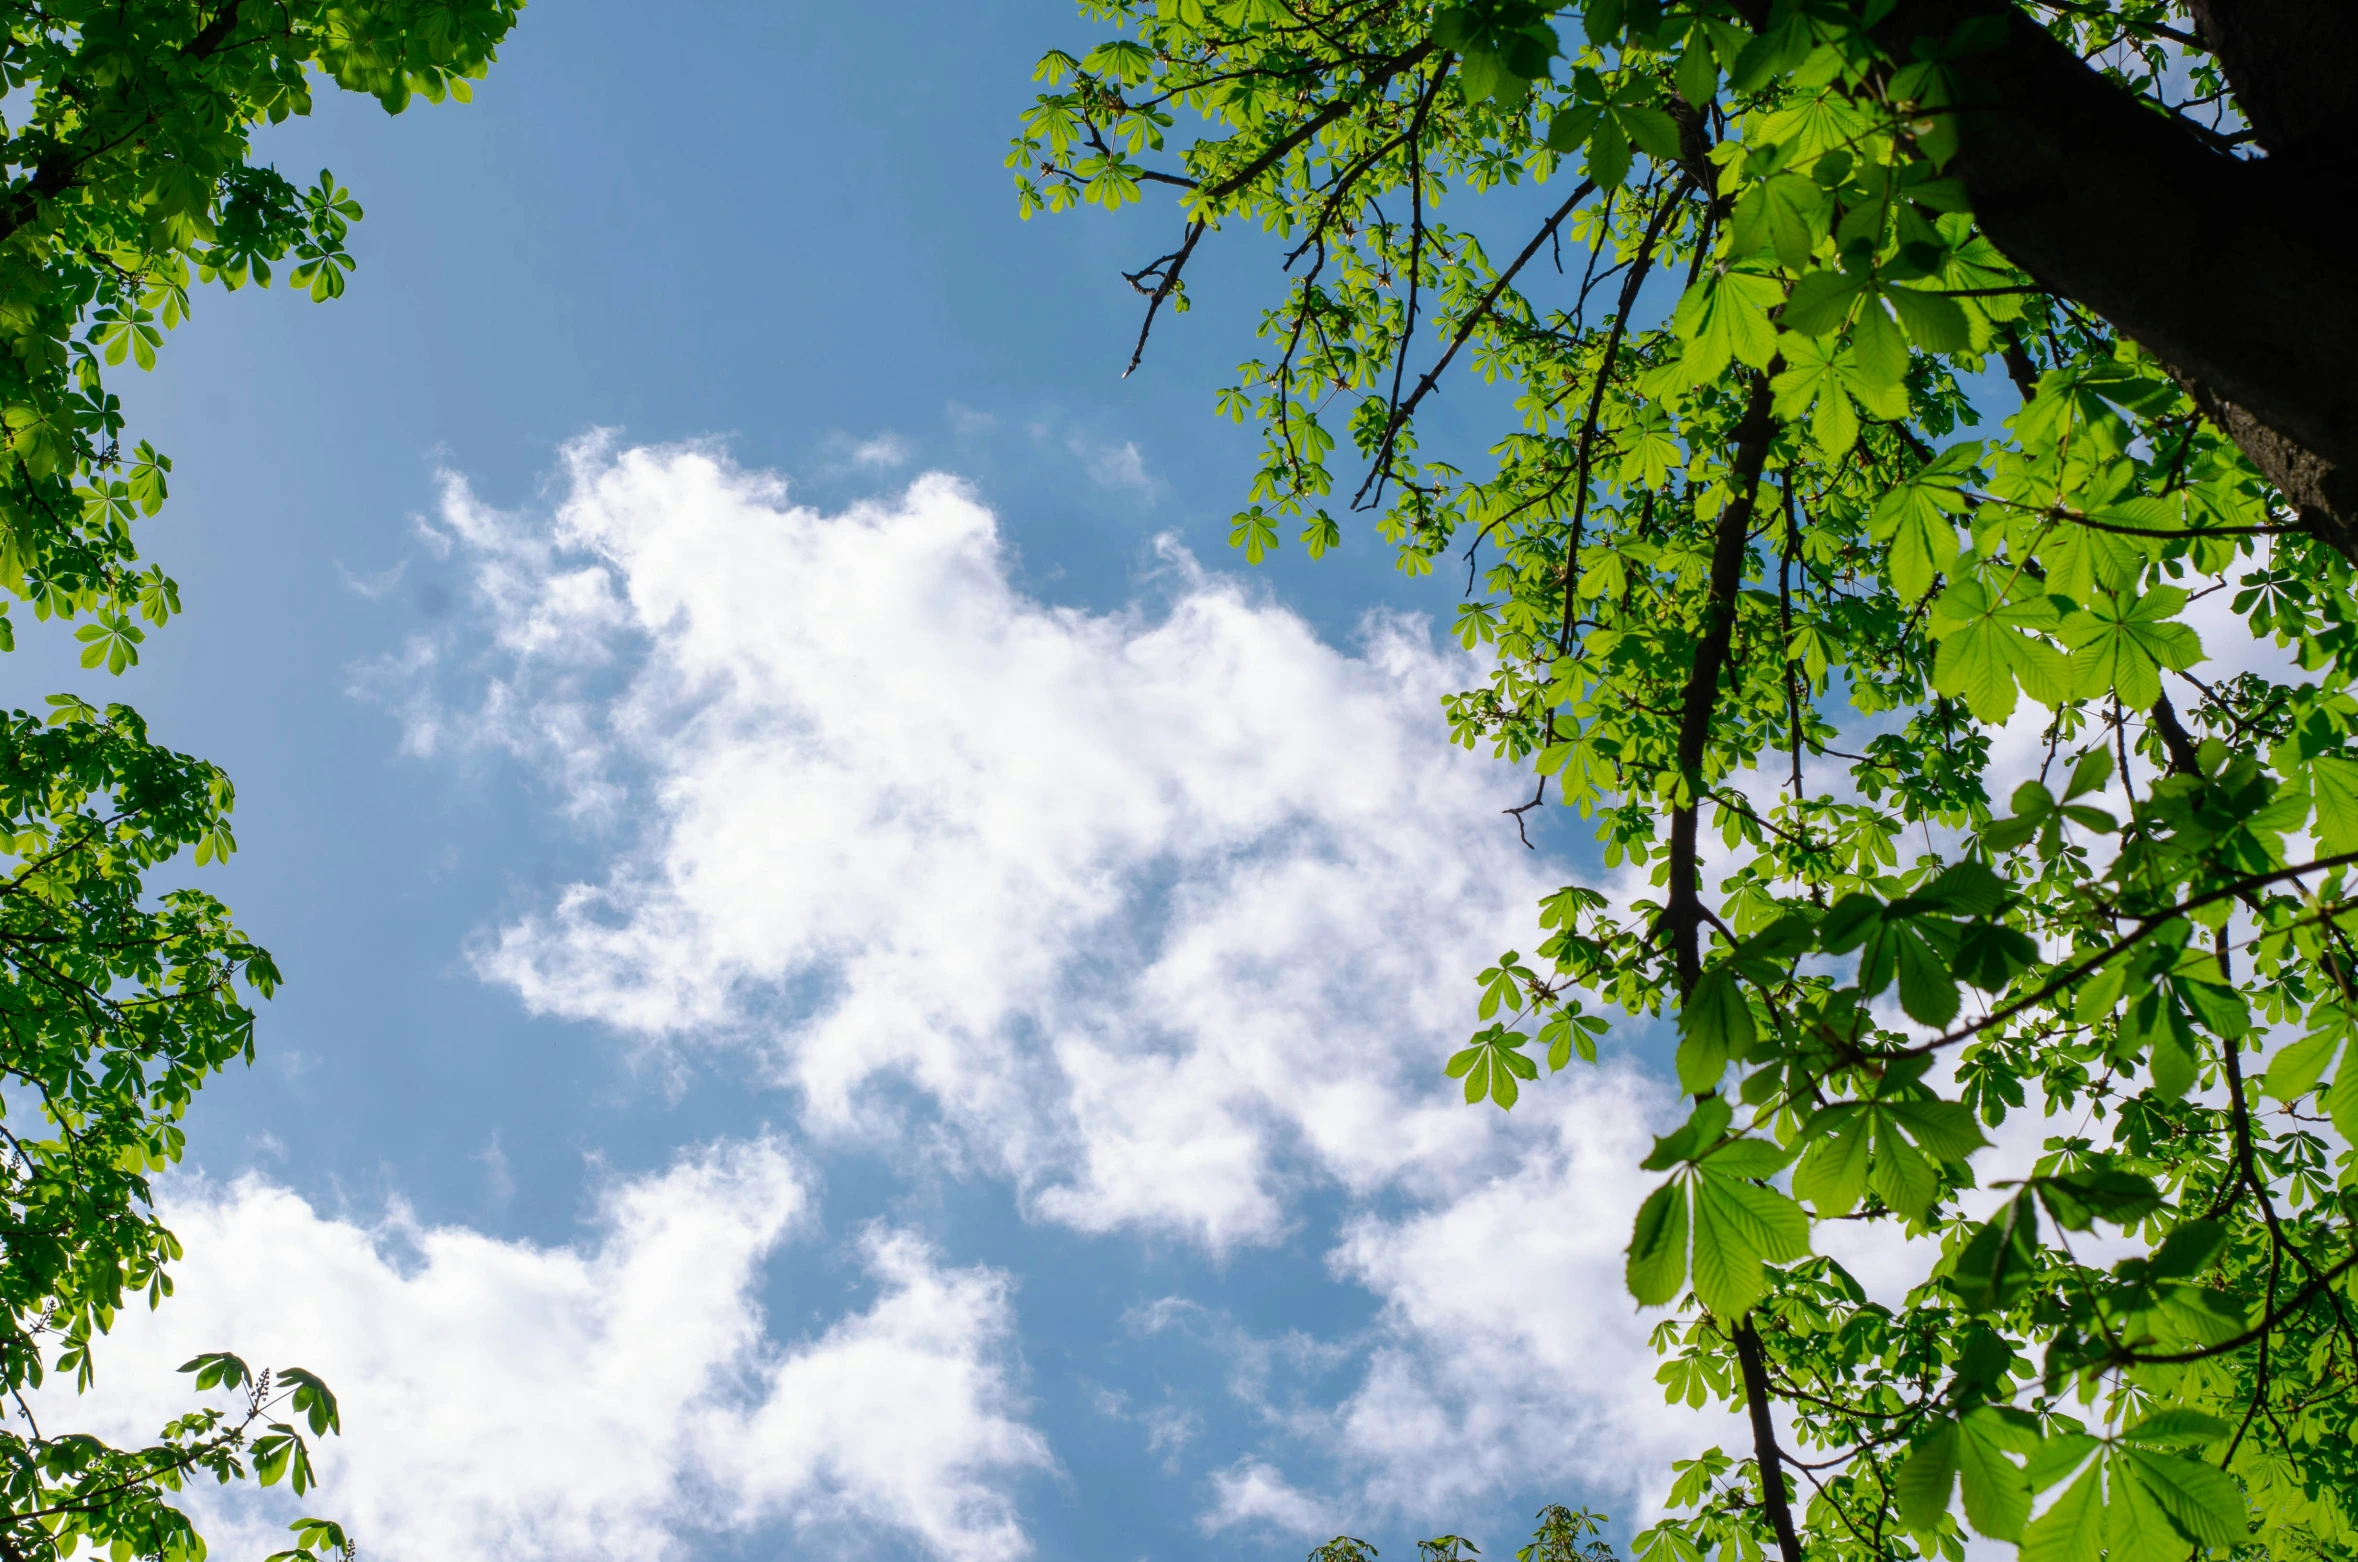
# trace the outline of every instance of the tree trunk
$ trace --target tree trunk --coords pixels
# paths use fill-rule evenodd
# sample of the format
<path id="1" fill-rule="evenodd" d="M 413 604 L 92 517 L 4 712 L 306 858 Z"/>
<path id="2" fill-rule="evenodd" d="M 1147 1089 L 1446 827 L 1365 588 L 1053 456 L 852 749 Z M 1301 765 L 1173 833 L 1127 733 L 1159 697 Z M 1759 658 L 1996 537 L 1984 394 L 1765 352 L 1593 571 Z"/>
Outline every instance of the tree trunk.
<path id="1" fill-rule="evenodd" d="M 2341 152 L 2358 75 L 2358 4 L 2348 0 L 2189 0 L 2266 156 L 2240 158 L 2134 98 L 2076 57 L 2008 0 L 1901 0 L 1876 31 L 1895 59 L 1914 58 L 1918 40 L 1945 41 L 1967 20 L 1995 16 L 2006 23 L 2002 45 L 1956 62 L 1972 98 L 1960 111 L 1960 150 L 1948 169 L 1963 181 L 1982 227 L 2007 256 L 2045 286 L 2097 313 L 2164 362 L 2219 427 L 2294 504 L 2311 531 L 2358 560 L 2358 204 L 2358 163 Z"/>

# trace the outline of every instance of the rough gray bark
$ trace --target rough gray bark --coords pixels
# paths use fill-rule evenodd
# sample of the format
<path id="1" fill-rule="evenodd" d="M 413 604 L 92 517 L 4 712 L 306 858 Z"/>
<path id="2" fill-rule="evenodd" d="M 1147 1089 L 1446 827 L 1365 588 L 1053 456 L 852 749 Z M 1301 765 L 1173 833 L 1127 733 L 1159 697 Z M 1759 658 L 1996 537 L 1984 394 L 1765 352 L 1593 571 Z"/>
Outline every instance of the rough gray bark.
<path id="1" fill-rule="evenodd" d="M 2358 75 L 2358 4 L 2350 0 L 2189 0 L 2264 154 L 2238 158 L 2135 99 L 2060 45 L 2010 0 L 1902 0 L 1877 30 L 1895 58 L 1912 58 L 1917 41 L 1946 39 L 1971 18 L 1996 16 L 2006 23 L 2003 45 L 1960 62 L 1976 96 L 1960 113 L 1960 152 L 1952 164 L 1991 240 L 2043 285 L 2100 315 L 2168 365 L 2213 420 L 2296 505 L 2310 530 L 2358 560 L 2358 164 L 2341 149 Z M 1767 13 L 1765 0 L 1740 0 L 1745 9 Z"/>
<path id="2" fill-rule="evenodd" d="M 2358 7 L 2345 0 L 2186 0 L 2201 35 L 2236 91 L 2236 100 L 2257 141 L 2275 162 L 2324 180 L 2351 180 L 2346 150 L 2349 113 L 2357 87 L 2349 73 L 2358 56 Z"/>

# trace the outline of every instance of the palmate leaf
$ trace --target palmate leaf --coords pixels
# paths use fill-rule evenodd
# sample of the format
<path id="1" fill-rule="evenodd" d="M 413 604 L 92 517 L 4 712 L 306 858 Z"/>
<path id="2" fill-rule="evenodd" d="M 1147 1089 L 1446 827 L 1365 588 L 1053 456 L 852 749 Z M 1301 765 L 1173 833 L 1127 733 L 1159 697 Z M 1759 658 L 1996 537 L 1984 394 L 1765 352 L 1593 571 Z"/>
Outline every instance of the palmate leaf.
<path id="1" fill-rule="evenodd" d="M 2078 601 L 2088 601 L 2099 593 L 2116 593 L 2133 588 L 2146 563 L 2146 551 L 2136 540 L 2093 528 L 2071 526 L 2060 529 L 2041 549 L 2040 558 L 2047 567 L 2046 587 L 2050 592 Z"/>
<path id="2" fill-rule="evenodd" d="M 1827 456 L 1839 458 L 1855 445 L 1859 428 L 1858 405 L 1880 418 L 1896 419 L 1908 416 L 1905 386 L 1864 368 L 1854 348 L 1787 328 L 1778 340 L 1778 352 L 1786 367 L 1772 381 L 1777 416 L 1791 423 L 1809 417 L 1813 436 Z M 1794 311 L 1789 303 L 1785 313 L 1788 323 Z"/>
<path id="3" fill-rule="evenodd" d="M 2178 587 L 2158 586 L 2141 596 L 2098 593 L 2089 605 L 2065 619 L 2057 632 L 2072 648 L 2072 678 L 2081 697 L 2096 698 L 2116 693 L 2124 705 L 2140 710 L 2152 706 L 2161 696 L 2160 670 L 2191 668 L 2204 657 L 2200 640 L 2193 628 L 2171 621 L 2186 604 L 2187 594 Z"/>
<path id="4" fill-rule="evenodd" d="M 1966 507 L 1959 488 L 1983 449 L 1979 442 L 1968 442 L 1952 447 L 1908 481 L 1895 487 L 1875 505 L 1872 523 L 1873 535 L 1890 544 L 1889 567 L 1893 589 L 1911 603 L 1927 594 L 1937 576 L 1958 558 L 1960 545 L 1953 517 Z M 1875 333 L 1865 323 L 1882 318 L 1879 307 L 1871 307 L 1862 318 L 1862 329 L 1855 339 L 1851 361 L 1879 381 L 1885 377 L 1876 373 L 1867 343 Z M 1900 348 L 1899 367 L 1904 372 L 1905 347 Z M 1887 382 L 1896 386 L 1899 376 L 1893 373 Z"/>
<path id="5" fill-rule="evenodd" d="M 1691 1184 L 1694 1194 L 1693 1284 L 1698 1300 L 1718 1317 L 1736 1318 L 1748 1311 L 1766 1289 L 1765 1262 L 1789 1262 L 1808 1256 L 1809 1224 L 1806 1214 L 1787 1195 L 1714 1171 L 1707 1162 Z"/>
<path id="6" fill-rule="evenodd" d="M 1776 354 L 1776 329 L 1768 320 L 1768 310 L 1784 301 L 1784 289 L 1774 278 L 1732 269 L 1723 275 L 1705 275 L 1682 298 L 1673 317 L 1673 330 L 1689 346 L 1682 370 L 1689 383 L 1698 384 L 1717 378 L 1734 361 L 1757 369 L 1766 367 Z"/>
<path id="7" fill-rule="evenodd" d="M 1766 1289 L 1765 1264 L 1793 1262 L 1809 1254 L 1809 1219 L 1799 1206 L 1779 1191 L 1745 1179 L 1750 1173 L 1772 1171 L 1783 1164 L 1786 1155 L 1756 1140 L 1738 1143 L 1658 1188 L 1641 1207 L 1628 1251 L 1626 1275 L 1631 1294 L 1643 1305 L 1662 1305 L 1674 1300 L 1691 1275 L 1696 1298 L 1718 1317 L 1734 1319 L 1749 1311 Z"/>
<path id="8" fill-rule="evenodd" d="M 1470 1105 L 1489 1097 L 1503 1110 L 1511 1109 L 1519 1097 L 1518 1079 L 1537 1079 L 1538 1064 L 1518 1050 L 1529 1042 L 1528 1035 L 1510 1031 L 1495 1023 L 1472 1037 L 1470 1045 L 1451 1056 L 1446 1066 L 1447 1077 L 1463 1079 L 1465 1099 Z"/>
<path id="9" fill-rule="evenodd" d="M 2074 687 L 2065 655 L 2033 632 L 2054 630 L 2062 621 L 2053 599 L 2028 591 L 2009 602 L 2000 602 L 1979 580 L 1952 580 L 1933 604 L 1929 627 L 1939 646 L 1933 680 L 1938 692 L 1963 699 L 1977 719 L 1993 723 L 2005 721 L 2015 709 L 2017 685 L 2039 703 L 2055 707 L 2070 698 Z"/>
<path id="10" fill-rule="evenodd" d="M 1838 1103 L 1811 1117 L 1798 1141 L 1808 1146 L 1794 1175 L 1794 1195 L 1812 1203 L 1820 1217 L 1849 1215 L 1871 1185 L 1888 1206 L 1913 1219 L 1925 1218 L 1939 1189 L 1935 1163 L 1960 1163 L 1987 1142 L 1968 1110 L 1957 1102 L 1895 1098 Z"/>
<path id="11" fill-rule="evenodd" d="M 1826 192 L 1813 180 L 1795 173 L 1782 173 L 1753 186 L 1737 204 L 1731 216 L 1731 243 L 1736 254 L 1750 258 L 1768 249 L 1783 268 L 1799 273 L 1807 268 L 1830 205 Z M 1675 133 L 1671 155 L 1675 156 Z"/>

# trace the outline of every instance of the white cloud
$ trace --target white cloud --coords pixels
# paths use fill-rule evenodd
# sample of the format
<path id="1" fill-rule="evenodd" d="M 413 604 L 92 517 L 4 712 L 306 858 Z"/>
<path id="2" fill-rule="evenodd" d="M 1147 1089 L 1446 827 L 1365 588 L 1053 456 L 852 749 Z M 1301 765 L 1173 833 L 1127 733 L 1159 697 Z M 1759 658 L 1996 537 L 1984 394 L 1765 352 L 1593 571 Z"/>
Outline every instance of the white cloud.
<path id="1" fill-rule="evenodd" d="M 362 576 L 356 576 L 338 560 L 337 568 L 347 588 L 366 599 L 373 600 L 382 598 L 399 584 L 406 572 L 408 560 L 400 560 L 387 569 Z"/>
<path id="2" fill-rule="evenodd" d="M 899 435 L 886 433 L 852 444 L 849 453 L 851 461 L 857 466 L 873 469 L 888 470 L 907 464 L 912 454 L 909 443 Z"/>
<path id="3" fill-rule="evenodd" d="M 484 1166 L 485 1189 L 492 1202 L 503 1204 L 512 1199 L 516 1190 L 512 1167 L 502 1143 L 500 1134 L 494 1131 L 484 1149 L 471 1156 Z"/>
<path id="4" fill-rule="evenodd" d="M 323 1485 L 303 1506 L 344 1517 L 371 1553 L 401 1562 L 690 1556 L 698 1535 L 780 1518 L 833 1537 L 852 1525 L 890 1528 L 946 1562 L 1010 1562 L 1027 1551 L 1008 1488 L 1050 1462 L 1043 1441 L 1024 1424 L 1008 1358 L 1007 1281 L 987 1270 L 951 1269 L 909 1235 L 871 1231 L 861 1251 L 879 1292 L 872 1306 L 791 1347 L 769 1340 L 756 1296 L 766 1258 L 807 1221 L 804 1180 L 774 1143 L 714 1149 L 607 1192 L 596 1243 L 579 1249 L 503 1242 L 464 1228 L 422 1226 L 400 1208 L 375 1226 L 322 1216 L 291 1192 L 248 1177 L 226 1187 L 181 1183 L 166 1212 L 187 1249 L 169 1307 L 126 1314 L 101 1349 L 101 1392 L 55 1414 L 138 1438 L 186 1407 L 173 1367 L 196 1350 L 234 1347 L 257 1366 L 303 1365 L 323 1375 L 341 1398 L 345 1435 L 321 1441 Z M 284 1500 L 199 1495 L 223 1541 L 259 1547 L 284 1516 Z"/>
<path id="5" fill-rule="evenodd" d="M 1354 1221 L 1332 1261 L 1385 1299 L 1387 1335 L 1362 1388 L 1339 1410 L 1333 1437 L 1347 1468 L 1359 1470 L 1369 1503 L 1389 1511 L 1449 1512 L 1479 1493 L 1524 1480 L 1658 1497 L 1670 1461 L 1732 1434 L 1729 1419 L 1666 1405 L 1646 1335 L 1664 1314 L 1638 1311 L 1623 1285 L 1624 1254 L 1637 1205 L 1658 1178 L 1637 1169 L 1655 1127 L 1677 1111 L 1667 1085 L 1625 1067 L 1609 1067 L 1546 1094 L 1543 1116 L 1514 1160 L 1446 1204 L 1404 1217 Z"/>
<path id="6" fill-rule="evenodd" d="M 1277 1467 L 1258 1457 L 1248 1457 L 1213 1475 L 1213 1503 L 1199 1519 L 1204 1530 L 1215 1533 L 1240 1526 L 1263 1526 L 1301 1537 L 1323 1536 L 1336 1532 L 1337 1516 L 1326 1503 L 1294 1486 Z"/>
<path id="7" fill-rule="evenodd" d="M 481 692 L 420 702 L 411 719 L 531 758 L 585 815 L 637 822 L 607 871 L 482 939 L 475 960 L 537 1011 L 606 1023 L 665 1058 L 720 1046 L 745 1049 L 821 1135 L 909 1144 L 1009 1178 L 1033 1216 L 1091 1232 L 1177 1235 L 1215 1254 L 1297 1233 L 1305 1188 L 1339 1189 L 1357 1210 L 1333 1264 L 1383 1303 L 1360 1386 L 1322 1404 L 1258 1403 L 1273 1444 L 1218 1480 L 1209 1521 L 1298 1527 L 1340 1511 L 1419 1509 L 1538 1476 L 1637 1486 L 1692 1422 L 1662 1407 L 1642 1329 L 1618 1286 L 1644 1131 L 1674 1110 L 1668 1094 L 1625 1072 L 1532 1090 L 1513 1117 L 1466 1108 L 1438 1064 L 1473 1022 L 1471 973 L 1532 933 L 1532 903 L 1564 870 L 1523 850 L 1499 815 L 1507 778 L 1442 740 L 1436 697 L 1482 676 L 1411 623 L 1370 621 L 1356 653 L 1327 646 L 1294 614 L 1171 553 L 1163 612 L 1049 609 L 1010 587 L 994 519 L 953 479 L 922 477 L 900 497 L 824 517 L 706 447 L 622 450 L 592 441 L 570 451 L 566 494 L 548 519 L 497 515 L 452 482 L 441 526 L 463 543 L 497 639 L 418 661 L 425 677 L 478 668 Z M 1551 1429 L 1535 1462 L 1527 1424 L 1538 1413 Z"/>
<path id="8" fill-rule="evenodd" d="M 888 430 L 863 438 L 835 429 L 818 441 L 818 451 L 813 470 L 830 478 L 842 478 L 858 474 L 874 475 L 893 471 L 908 464 L 915 454 L 909 439 Z"/>
<path id="9" fill-rule="evenodd" d="M 703 449 L 574 450 L 571 490 L 550 528 L 483 511 L 454 483 L 444 524 L 470 543 L 500 629 L 487 691 L 474 715 L 429 718 L 539 759 L 582 808 L 629 791 L 649 827 L 601 884 L 575 884 L 477 949 L 478 966 L 540 1011 L 600 1021 L 669 1048 L 729 1035 L 753 1045 L 823 1131 L 889 1130 L 901 1081 L 917 1085 L 971 1153 L 1022 1181 L 1039 1212 L 1088 1230 L 1161 1225 L 1217 1248 L 1286 1230 L 1285 1190 L 1304 1173 L 1363 1190 L 1470 1168 L 1499 1129 L 1451 1100 L 1436 1057 L 1470 1017 L 1471 972 L 1528 925 L 1544 876 L 1497 823 L 1494 770 L 1435 740 L 1434 699 L 1476 673 L 1471 663 L 1432 652 L 1415 626 L 1376 623 L 1358 656 L 1328 648 L 1294 615 L 1174 560 L 1177 601 L 1161 617 L 1048 610 L 1008 585 L 993 520 L 951 479 L 921 478 L 901 501 L 824 518 Z M 794 983 L 819 984 L 816 1007 L 790 1011 L 773 1000 Z"/>
<path id="10" fill-rule="evenodd" d="M 1142 454 L 1134 441 L 1110 442 L 1076 431 L 1067 437 L 1067 449 L 1081 462 L 1084 472 L 1101 487 L 1131 490 L 1151 494 L 1160 486 L 1146 470 Z"/>

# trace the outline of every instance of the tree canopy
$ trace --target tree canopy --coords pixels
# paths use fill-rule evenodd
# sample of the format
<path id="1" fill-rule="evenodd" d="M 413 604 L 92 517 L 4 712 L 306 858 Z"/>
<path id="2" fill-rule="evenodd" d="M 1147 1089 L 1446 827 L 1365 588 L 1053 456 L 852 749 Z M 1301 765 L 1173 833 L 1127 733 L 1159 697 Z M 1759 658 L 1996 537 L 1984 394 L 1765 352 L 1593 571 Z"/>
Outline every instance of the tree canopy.
<path id="1" fill-rule="evenodd" d="M 27 1395 L 54 1372 L 88 1387 L 93 1341 L 134 1298 L 160 1304 L 181 1248 L 155 1212 L 151 1179 L 183 1156 L 182 1114 L 210 1076 L 255 1052 L 249 995 L 268 997 L 279 972 L 214 897 L 189 887 L 155 894 L 148 875 L 185 858 L 200 868 L 234 851 L 231 782 L 214 766 L 155 744 L 135 710 L 59 694 L 0 723 L 0 1296 L 0 1558 L 62 1558 L 87 1543 L 118 1558 L 202 1559 L 206 1547 L 172 1495 L 198 1476 L 311 1488 L 309 1438 L 338 1430 L 339 1410 L 329 1387 L 300 1367 L 258 1372 L 224 1351 L 187 1362 L 193 1388 L 231 1396 L 172 1420 L 149 1447 L 126 1449 L 39 1423 Z M 165 503 L 171 460 L 131 433 L 106 373 L 128 362 L 147 370 L 203 283 L 270 285 L 275 270 L 316 301 L 338 297 L 354 264 L 344 242 L 361 209 L 328 172 L 303 189 L 252 157 L 254 130 L 308 112 L 316 84 L 368 93 L 397 113 L 415 96 L 464 98 L 517 18 L 518 0 L 216 0 L 50 0 L 5 5 L 0 49 L 0 458 L 0 590 L 39 620 L 70 622 L 85 666 L 121 673 L 180 606 L 178 587 L 161 566 L 142 566 L 131 528 Z M 339 1524 L 305 1517 L 281 1562 L 354 1554 Z M 0 648 L 13 648 L 16 625 L 0 603 Z"/>
<path id="2" fill-rule="evenodd" d="M 1511 1107 L 1540 1072 L 1594 1057 L 1612 1015 L 1674 1017 L 1686 1121 L 1654 1144 L 1625 1274 L 1636 1302 L 1668 1310 L 1654 1336 L 1671 1400 L 1743 1407 L 1751 1437 L 1666 1471 L 1671 1513 L 1634 1542 L 1640 1560 L 1963 1557 L 1968 1534 L 2017 1543 L 2033 1561 L 2348 1554 L 2358 1543 L 2358 1190 L 2358 951 L 2350 940 L 2358 859 L 2357 274 L 2347 244 L 2352 166 L 2335 143 L 2358 64 L 2358 9 L 2326 0 L 1516 0 L 1084 0 L 1112 36 L 1085 53 L 1051 51 L 1009 156 L 1023 213 L 1172 200 L 1171 247 L 1127 276 L 1145 301 L 1134 369 L 1210 239 L 1254 231 L 1278 268 L 1253 357 L 1215 405 L 1261 431 L 1262 456 L 1231 533 L 1246 555 L 1343 544 L 1342 511 L 1365 511 L 1405 572 L 1467 583 L 1453 626 L 1488 677 L 1444 704 L 1453 738 L 1529 766 L 1529 810 L 1555 799 L 1592 822 L 1605 865 L 1651 875 L 1634 899 L 1572 883 L 1539 906 L 1534 948 L 1480 972 L 1479 1029 L 1445 1064 L 1471 1100 Z M 1452 375 L 1498 385 L 1501 424 L 1480 449 L 1419 441 L 1426 400 Z M 1906 1292 L 1872 1296 L 1821 1240 L 1838 1221 L 1911 1262 Z M 1998 1166 L 1991 1135 L 2034 1149 Z"/>

